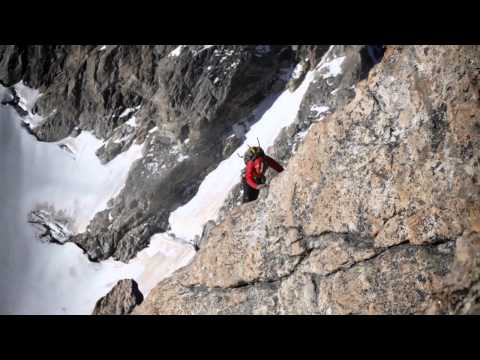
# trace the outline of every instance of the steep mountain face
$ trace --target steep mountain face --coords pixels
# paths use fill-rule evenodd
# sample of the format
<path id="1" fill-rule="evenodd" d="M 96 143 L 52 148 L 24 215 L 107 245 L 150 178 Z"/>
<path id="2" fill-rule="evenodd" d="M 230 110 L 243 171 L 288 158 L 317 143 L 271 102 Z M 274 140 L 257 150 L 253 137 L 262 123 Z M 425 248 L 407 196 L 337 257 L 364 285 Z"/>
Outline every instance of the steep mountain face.
<path id="1" fill-rule="evenodd" d="M 381 63 L 373 68 L 366 79 L 358 83 L 351 100 L 345 87 L 345 98 L 332 105 L 333 112 L 315 118 L 305 137 L 289 160 L 286 170 L 272 180 L 268 190 L 262 192 L 258 201 L 229 209 L 218 224 L 211 224 L 202 239 L 200 249 L 191 263 L 157 285 L 133 314 L 401 314 L 478 313 L 480 296 L 480 184 L 480 46 L 389 46 Z M 313 83 L 303 101 L 323 96 L 321 86 Z M 362 65 L 354 73 L 363 78 Z M 277 155 L 283 152 L 276 146 Z"/>
<path id="2" fill-rule="evenodd" d="M 310 84 L 309 88 L 302 101 L 295 120 L 290 126 L 283 128 L 280 134 L 276 139 L 272 148 L 268 149 L 269 154 L 282 163 L 286 163 L 295 152 L 312 125 L 320 120 L 326 115 L 334 112 L 350 101 L 355 95 L 354 87 L 360 80 L 365 79 L 374 64 L 368 55 L 365 45 L 334 45 L 329 51 L 324 53 L 323 63 L 316 62 L 316 67 L 299 61 L 299 66 L 305 71 L 310 70 L 315 72 L 315 80 Z M 242 191 L 240 183 L 233 189 L 220 213 L 222 218 L 241 202 Z M 330 73 L 330 63 L 333 67 L 336 73 Z M 313 56 L 309 52 L 310 59 Z"/>
<path id="3" fill-rule="evenodd" d="M 92 262 L 112 258 L 128 262 L 140 250 L 146 247 L 152 234 L 168 230 L 168 217 L 171 211 L 188 201 L 195 193 L 204 176 L 241 143 L 243 134 L 255 120 L 252 112 L 263 99 L 284 89 L 294 66 L 302 57 L 305 69 L 315 65 L 328 46 L 257 46 L 189 45 L 126 46 L 120 45 L 88 46 L 9 46 L 0 46 L 0 80 L 8 87 L 21 81 L 42 93 L 32 111 L 45 119 L 39 124 L 26 123 L 26 127 L 40 141 L 59 141 L 68 136 L 76 136 L 82 131 L 90 131 L 105 142 L 96 152 L 102 163 L 107 163 L 134 144 L 143 144 L 143 158 L 132 165 L 125 187 L 110 201 L 108 209 L 98 212 L 85 232 L 71 236 L 66 242 L 74 242 L 84 250 Z M 18 96 L 12 102 L 21 113 Z M 308 53 L 311 59 L 303 58 Z"/>

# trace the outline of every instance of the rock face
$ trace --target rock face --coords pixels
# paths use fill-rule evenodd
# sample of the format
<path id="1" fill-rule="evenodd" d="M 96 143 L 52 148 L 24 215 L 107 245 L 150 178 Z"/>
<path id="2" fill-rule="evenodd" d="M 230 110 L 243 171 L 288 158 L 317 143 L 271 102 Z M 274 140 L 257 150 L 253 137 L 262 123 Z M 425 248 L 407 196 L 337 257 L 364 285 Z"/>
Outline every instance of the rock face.
<path id="1" fill-rule="evenodd" d="M 258 201 L 233 208 L 217 226 L 210 226 L 192 263 L 160 282 L 133 314 L 399 314 L 478 313 L 480 298 L 480 183 L 480 46 L 389 46 L 381 63 L 373 68 L 366 79 L 357 84 L 353 99 L 312 125 L 284 172 L 273 178 L 268 192 L 261 193 Z M 313 86 L 308 96 L 315 99 L 319 89 Z"/>
<path id="2" fill-rule="evenodd" d="M 105 142 L 96 152 L 102 163 L 106 163 L 134 144 L 143 144 L 143 158 L 132 165 L 127 182 L 120 194 L 110 201 L 109 208 L 97 214 L 84 233 L 75 235 L 68 239 L 83 249 L 91 261 L 100 261 L 111 257 L 126 262 L 147 245 L 152 234 L 167 230 L 169 213 L 187 202 L 195 193 L 204 176 L 222 160 L 231 154 L 242 141 L 242 133 L 235 133 L 235 126 L 247 129 L 251 124 L 252 112 L 263 99 L 284 89 L 288 81 L 284 74 L 292 70 L 299 56 L 305 53 L 320 54 L 326 47 L 300 46 L 297 53 L 289 46 L 160 45 L 156 46 L 131 46 L 117 45 L 95 46 L 28 46 L 2 45 L 0 49 L 0 80 L 8 87 L 22 80 L 28 86 L 39 89 L 42 94 L 32 111 L 44 117 L 44 122 L 28 130 L 40 141 L 57 141 L 81 131 L 90 131 Z"/>
<path id="3" fill-rule="evenodd" d="M 143 301 L 143 294 L 139 291 L 137 283 L 133 280 L 129 279 L 124 280 L 120 280 L 112 289 L 108 294 L 98 300 L 93 311 L 92 315 L 125 315 L 130 314 L 133 309 Z"/>
<path id="4" fill-rule="evenodd" d="M 299 111 L 295 120 L 291 125 L 283 129 L 275 141 L 274 146 L 267 152 L 273 157 L 282 163 L 287 163 L 290 158 L 296 151 L 299 145 L 310 128 L 314 123 L 319 121 L 325 116 L 336 111 L 350 101 L 355 95 L 354 87 L 360 80 L 365 79 L 373 64 L 364 45 L 336 45 L 329 48 L 322 48 L 322 53 L 307 46 L 299 48 L 297 52 L 305 57 L 299 57 L 299 64 L 303 64 L 303 71 L 316 70 L 315 77 L 302 101 Z M 241 202 L 242 194 L 241 186 L 239 185 L 233 189 L 221 211 L 221 219 Z M 335 74 L 329 74 L 329 64 L 333 63 L 339 63 L 342 71 Z M 305 59 L 317 59 L 314 63 L 305 62 Z M 320 54 L 325 55 L 320 64 Z M 304 75 L 298 78 L 303 79 Z"/>

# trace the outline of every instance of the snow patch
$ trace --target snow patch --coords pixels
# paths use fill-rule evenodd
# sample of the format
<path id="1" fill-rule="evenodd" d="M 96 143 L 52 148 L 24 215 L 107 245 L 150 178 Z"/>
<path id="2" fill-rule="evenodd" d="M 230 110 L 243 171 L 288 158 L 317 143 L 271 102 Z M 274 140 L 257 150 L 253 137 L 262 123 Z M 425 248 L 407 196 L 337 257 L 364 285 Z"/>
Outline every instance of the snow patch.
<path id="1" fill-rule="evenodd" d="M 189 158 L 189 156 L 188 155 L 180 154 L 179 155 L 177 158 L 177 162 L 181 162 Z"/>
<path id="2" fill-rule="evenodd" d="M 299 63 L 298 63 L 294 69 L 291 78 L 294 80 L 300 78 L 300 77 L 303 73 L 304 72 L 304 68 L 303 64 Z"/>
<path id="3" fill-rule="evenodd" d="M 179 45 L 178 47 L 173 50 L 169 53 L 168 57 L 178 57 L 181 53 L 181 52 L 185 46 L 186 45 Z"/>
<path id="4" fill-rule="evenodd" d="M 130 261 L 128 272 L 134 274 L 140 290 L 145 297 L 161 280 L 169 276 L 178 269 L 187 265 L 195 255 L 195 251 L 191 245 L 187 243 L 179 241 L 169 234 L 164 233 L 156 234 L 151 237 L 149 246 L 137 254 L 136 258 Z"/>
<path id="5" fill-rule="evenodd" d="M 42 94 L 38 90 L 30 88 L 24 84 L 23 80 L 13 86 L 19 98 L 19 106 L 24 110 L 30 112 L 35 104 Z"/>
<path id="6" fill-rule="evenodd" d="M 119 118 L 127 117 L 128 116 L 134 112 L 138 111 L 141 107 L 141 105 L 138 105 L 138 106 L 131 108 L 126 108 L 119 116 Z"/>
<path id="7" fill-rule="evenodd" d="M 313 116 L 316 117 L 321 114 L 326 112 L 330 109 L 329 108 L 328 106 L 315 105 L 312 105 L 310 110 L 313 112 Z"/>
<path id="8" fill-rule="evenodd" d="M 103 51 L 106 50 L 107 46 L 105 45 L 101 45 L 101 48 L 100 46 L 99 51 Z"/>
<path id="9" fill-rule="evenodd" d="M 155 126 L 155 127 L 149 130 L 148 133 L 151 134 L 154 132 L 155 132 L 159 130 L 158 126 Z"/>
<path id="10" fill-rule="evenodd" d="M 136 117 L 134 116 L 128 120 L 125 124 L 129 126 L 134 127 L 134 128 L 137 127 L 136 121 Z"/>
<path id="11" fill-rule="evenodd" d="M 324 80 L 331 77 L 335 77 L 341 74 L 342 72 L 341 64 L 342 64 L 346 57 L 342 56 L 334 59 L 321 65 L 318 69 L 317 71 L 321 73 Z"/>
<path id="12" fill-rule="evenodd" d="M 141 157 L 143 145 L 132 144 L 128 150 L 118 155 L 104 166 L 94 153 L 104 143 L 88 131 L 83 131 L 76 137 L 69 137 L 54 144 L 67 146 L 76 158 L 72 160 L 70 156 L 67 161 L 64 157 L 60 159 L 58 154 L 52 154 L 52 158 L 58 158 L 58 164 L 61 177 L 56 184 L 49 185 L 47 193 L 52 194 L 58 194 L 58 202 L 60 207 L 70 211 L 69 216 L 75 219 L 73 228 L 74 232 L 83 232 L 90 221 L 97 212 L 106 209 L 108 200 L 113 197 L 124 187 L 131 164 Z"/>
<path id="13" fill-rule="evenodd" d="M 19 102 L 18 104 L 22 109 L 29 113 L 21 120 L 25 123 L 29 124 L 32 129 L 36 127 L 41 124 L 44 118 L 36 114 L 32 114 L 32 110 L 35 104 L 42 95 L 38 90 L 26 86 L 23 81 L 23 80 L 13 86 L 19 98 Z M 52 116 L 55 112 L 55 109 L 51 114 Z"/>

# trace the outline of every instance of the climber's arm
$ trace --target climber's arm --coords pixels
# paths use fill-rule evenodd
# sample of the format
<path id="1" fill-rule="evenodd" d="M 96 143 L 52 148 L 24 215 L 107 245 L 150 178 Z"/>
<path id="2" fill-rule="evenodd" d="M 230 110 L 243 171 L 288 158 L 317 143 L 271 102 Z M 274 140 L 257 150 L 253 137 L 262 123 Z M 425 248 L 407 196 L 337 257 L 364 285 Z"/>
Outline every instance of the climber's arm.
<path id="1" fill-rule="evenodd" d="M 268 165 L 278 172 L 282 172 L 284 169 L 280 164 L 270 157 L 269 156 L 265 156 L 266 162 L 267 160 Z"/>

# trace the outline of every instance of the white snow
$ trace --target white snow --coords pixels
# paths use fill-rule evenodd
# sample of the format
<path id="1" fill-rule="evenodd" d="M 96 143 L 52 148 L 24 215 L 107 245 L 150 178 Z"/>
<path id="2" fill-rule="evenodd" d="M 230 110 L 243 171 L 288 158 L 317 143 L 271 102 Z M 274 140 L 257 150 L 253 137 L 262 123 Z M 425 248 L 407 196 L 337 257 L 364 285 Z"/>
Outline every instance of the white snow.
<path id="1" fill-rule="evenodd" d="M 132 127 L 137 127 L 136 121 L 136 117 L 134 116 L 128 120 L 125 124 L 126 124 Z"/>
<path id="2" fill-rule="evenodd" d="M 23 81 L 21 81 L 13 86 L 16 92 L 19 97 L 19 105 L 25 110 L 30 112 L 38 99 L 42 95 L 38 90 L 30 88 L 25 85 Z"/>
<path id="3" fill-rule="evenodd" d="M 2 169 L 9 168 L 8 172 L 2 174 L 2 186 L 0 196 L 5 211 L 0 215 L 0 274 L 0 313 L 11 314 L 90 314 L 96 301 L 110 290 L 119 279 L 136 278 L 144 296 L 164 277 L 190 261 L 195 253 L 191 245 L 175 241 L 172 237 L 166 234 L 159 234 L 152 237 L 150 246 L 140 252 L 136 258 L 126 264 L 112 260 L 95 263 L 89 261 L 80 248 L 71 243 L 60 245 L 41 242 L 36 239 L 34 228 L 27 223 L 27 213 L 40 203 L 52 204 L 57 210 L 64 209 L 67 215 L 75 217 L 75 231 L 83 230 L 95 212 L 105 208 L 108 199 L 116 195 L 124 185 L 128 171 L 133 161 L 140 157 L 142 145 L 133 145 L 130 150 L 119 155 L 104 167 L 93 153 L 102 143 L 91 134 L 84 131 L 76 138 L 70 138 L 58 143 L 40 143 L 20 127 L 20 117 L 9 107 L 0 107 L 0 133 L 6 135 L 10 140 L 0 143 L 1 152 L 0 165 Z M 59 143 L 67 143 L 76 153 L 75 159 L 59 147 Z M 0 86 L 0 95 L 5 92 Z"/>
<path id="4" fill-rule="evenodd" d="M 176 270 L 188 264 L 196 253 L 190 244 L 184 242 L 180 242 L 170 235 L 165 233 L 160 233 L 152 236 L 150 240 L 150 245 L 145 249 L 138 253 L 137 257 L 130 262 L 128 271 L 133 275 L 137 282 L 140 290 L 144 296 L 163 279 L 170 275 Z"/>
<path id="5" fill-rule="evenodd" d="M 41 116 L 31 113 L 32 110 L 35 104 L 42 94 L 38 90 L 30 88 L 25 85 L 23 81 L 21 81 L 13 86 L 19 98 L 19 106 L 24 110 L 28 112 L 27 116 L 23 118 L 23 121 L 31 126 L 31 128 L 34 128 L 40 124 L 43 120 Z"/>
<path id="6" fill-rule="evenodd" d="M 314 115 L 312 116 L 317 116 L 323 113 L 328 111 L 329 109 L 329 107 L 327 106 L 316 105 L 312 105 L 310 110 L 314 112 Z"/>
<path id="7" fill-rule="evenodd" d="M 95 213 L 106 208 L 107 201 L 122 189 L 125 183 L 131 164 L 141 157 L 143 145 L 134 144 L 126 151 L 120 154 L 105 165 L 101 164 L 94 152 L 104 143 L 86 130 L 76 137 L 69 137 L 57 143 L 67 145 L 75 155 L 75 159 L 69 158 L 58 159 L 58 168 L 55 172 L 62 172 L 57 176 L 63 176 L 63 186 L 59 187 L 58 179 L 45 189 L 46 201 L 52 198 L 54 194 L 58 196 L 58 203 L 68 211 L 70 216 L 76 220 L 74 228 L 74 232 L 83 232 Z M 57 154 L 51 155 L 58 158 Z M 78 193 L 73 192 L 72 190 L 78 191 Z"/>
<path id="8" fill-rule="evenodd" d="M 175 236 L 187 241 L 192 241 L 196 235 L 200 236 L 204 225 L 209 220 L 216 220 L 218 212 L 230 190 L 239 182 L 240 172 L 244 165 L 242 159 L 238 157 L 236 153 L 243 154 L 248 145 L 256 144 L 258 138 L 263 148 L 271 146 L 283 127 L 287 126 L 294 121 L 298 111 L 300 103 L 313 77 L 313 73 L 309 72 L 299 87 L 293 92 L 286 90 L 279 96 L 270 108 L 265 111 L 259 121 L 252 126 L 246 136 L 246 141 L 228 158 L 220 163 L 217 168 L 208 174 L 200 186 L 196 195 L 188 203 L 171 213 L 169 220 L 171 227 L 171 231 Z M 264 104 L 269 103 L 272 99 L 267 99 Z"/>
<path id="9" fill-rule="evenodd" d="M 177 47 L 169 53 L 168 57 L 178 57 L 181 53 L 181 52 L 185 46 L 186 45 L 180 45 Z"/>
<path id="10" fill-rule="evenodd" d="M 322 75 L 323 79 L 326 79 L 331 77 L 335 77 L 342 73 L 342 70 L 341 65 L 345 59 L 347 57 L 343 56 L 342 57 L 338 57 L 330 61 L 323 64 L 318 67 L 318 72 Z"/>
<path id="11" fill-rule="evenodd" d="M 158 126 L 156 126 L 154 127 L 147 132 L 150 134 L 158 130 L 159 130 Z"/>
<path id="12" fill-rule="evenodd" d="M 297 79 L 301 76 L 304 71 L 304 67 L 303 64 L 299 63 L 298 63 L 296 67 L 294 68 L 292 76 L 292 79 Z"/>
<path id="13" fill-rule="evenodd" d="M 312 124 L 307 129 L 303 131 L 298 133 L 296 136 L 297 137 L 300 139 L 303 139 L 307 134 Z"/>
<path id="14" fill-rule="evenodd" d="M 181 162 L 189 158 L 189 156 L 188 155 L 180 154 L 179 155 L 177 158 L 177 161 L 180 162 Z"/>
<path id="15" fill-rule="evenodd" d="M 119 118 L 122 118 L 128 116 L 132 113 L 138 111 L 140 109 L 141 105 L 138 105 L 138 106 L 131 108 L 126 108 L 119 116 Z"/>
<path id="16" fill-rule="evenodd" d="M 101 51 L 105 50 L 107 46 L 106 45 L 102 45 L 99 49 L 99 51 Z"/>

